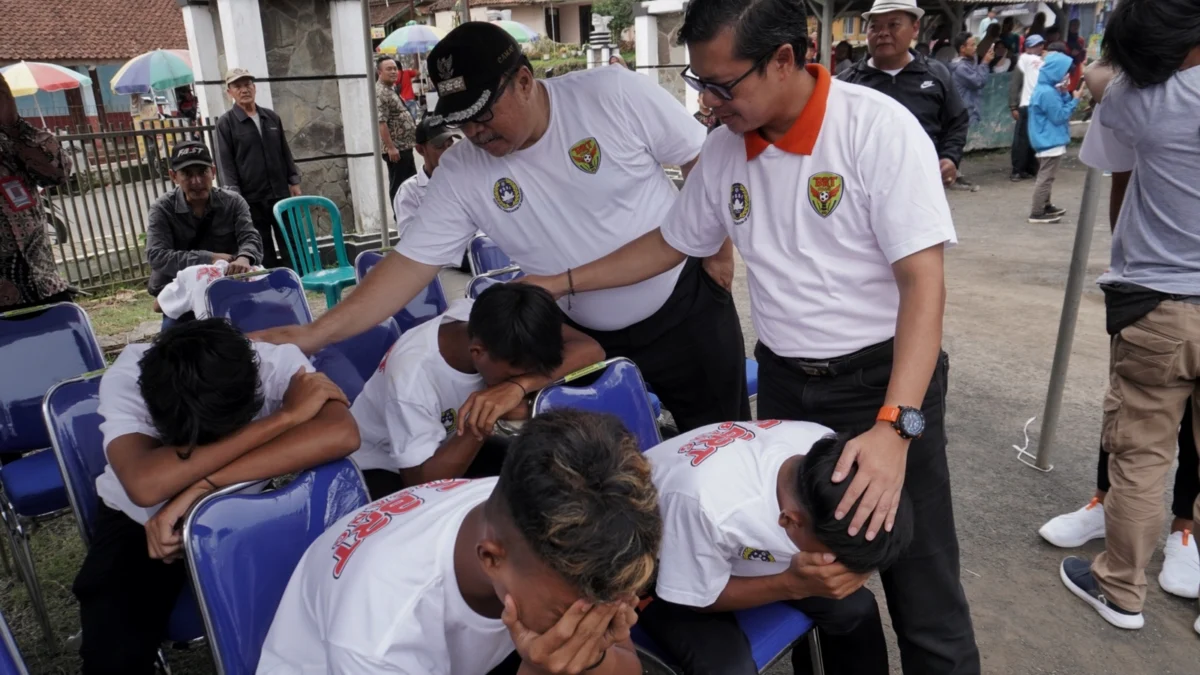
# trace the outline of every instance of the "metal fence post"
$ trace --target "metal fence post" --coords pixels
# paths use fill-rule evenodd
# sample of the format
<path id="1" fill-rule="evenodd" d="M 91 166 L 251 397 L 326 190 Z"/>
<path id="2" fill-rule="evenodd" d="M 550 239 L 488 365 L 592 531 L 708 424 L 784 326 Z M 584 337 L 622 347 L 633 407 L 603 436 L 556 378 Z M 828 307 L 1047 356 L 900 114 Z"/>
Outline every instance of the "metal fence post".
<path id="1" fill-rule="evenodd" d="M 1061 408 L 1063 394 L 1090 250 L 1098 205 L 1102 171 L 1090 167 L 1086 175 L 1078 222 L 1060 321 L 1054 358 L 1038 444 L 1036 467 L 1043 471 L 1051 470 L 1050 458 Z"/>

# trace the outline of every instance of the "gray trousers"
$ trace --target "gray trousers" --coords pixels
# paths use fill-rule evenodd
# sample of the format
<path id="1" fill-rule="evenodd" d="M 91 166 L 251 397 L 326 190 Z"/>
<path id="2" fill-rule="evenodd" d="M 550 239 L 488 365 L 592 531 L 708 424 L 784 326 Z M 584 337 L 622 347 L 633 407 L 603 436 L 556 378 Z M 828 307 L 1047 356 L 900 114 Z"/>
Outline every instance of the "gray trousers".
<path id="1" fill-rule="evenodd" d="M 1032 214 L 1042 214 L 1050 202 L 1052 187 L 1062 160 L 1061 156 L 1039 158 L 1039 168 L 1036 179 L 1036 185 L 1033 195 Z"/>

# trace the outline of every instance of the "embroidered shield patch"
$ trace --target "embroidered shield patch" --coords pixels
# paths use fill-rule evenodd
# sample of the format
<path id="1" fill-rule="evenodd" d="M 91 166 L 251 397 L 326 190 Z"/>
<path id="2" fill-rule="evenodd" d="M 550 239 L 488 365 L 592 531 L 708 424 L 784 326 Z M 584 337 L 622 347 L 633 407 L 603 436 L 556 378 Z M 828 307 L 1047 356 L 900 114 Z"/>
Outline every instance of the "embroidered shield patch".
<path id="1" fill-rule="evenodd" d="M 844 181 L 841 175 L 828 172 L 821 172 L 811 176 L 808 181 L 809 199 L 810 203 L 818 215 L 824 218 L 829 216 L 839 205 L 843 195 Z"/>
<path id="2" fill-rule="evenodd" d="M 497 206 L 506 212 L 512 212 L 518 209 L 523 202 L 523 195 L 522 191 L 514 180 L 507 177 L 499 179 L 494 185 L 493 190 L 493 197 Z"/>
<path id="3" fill-rule="evenodd" d="M 729 206 L 730 213 L 736 226 L 743 223 L 748 219 L 751 209 L 751 203 L 748 190 L 745 185 L 738 183 L 734 183 L 731 188 Z"/>
<path id="4" fill-rule="evenodd" d="M 569 149 L 569 156 L 573 164 L 582 171 L 591 174 L 596 174 L 600 168 L 602 153 L 597 141 L 593 136 L 578 142 Z"/>

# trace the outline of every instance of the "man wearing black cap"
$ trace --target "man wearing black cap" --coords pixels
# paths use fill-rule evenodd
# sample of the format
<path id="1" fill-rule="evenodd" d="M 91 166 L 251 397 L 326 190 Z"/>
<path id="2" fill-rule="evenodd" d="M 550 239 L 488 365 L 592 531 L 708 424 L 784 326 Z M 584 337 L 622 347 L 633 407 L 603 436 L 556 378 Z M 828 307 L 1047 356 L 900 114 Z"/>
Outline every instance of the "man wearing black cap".
<path id="1" fill-rule="evenodd" d="M 162 196 L 151 206 L 147 228 L 146 254 L 152 271 L 147 287 L 150 294 L 155 296 L 184 268 L 224 260 L 229 262 L 228 274 L 247 272 L 262 260 L 262 240 L 252 221 L 249 207 L 245 199 L 233 191 L 213 187 L 214 171 L 212 155 L 203 143 L 191 141 L 175 145 L 170 160 L 170 176 L 176 187 Z"/>
<path id="2" fill-rule="evenodd" d="M 561 274 L 610 253 L 662 224 L 678 194 L 661 166 L 680 165 L 686 173 L 696 160 L 707 132 L 670 94 L 651 79 L 622 68 L 599 68 L 538 81 L 516 42 L 497 25 L 472 21 L 456 28 L 431 51 L 428 61 L 438 100 L 430 122 L 458 126 L 470 143 L 459 143 L 444 155 L 417 214 L 410 220 L 395 253 L 388 256 L 350 298 L 310 325 L 264 332 L 259 339 L 296 343 L 308 353 L 365 330 L 400 309 L 432 280 L 441 266 L 457 264 L 465 246 L 478 229 L 491 237 L 526 273 Z M 734 271 L 729 241 L 709 259 L 689 258 L 663 273 L 626 288 L 576 294 L 559 302 L 569 321 L 599 342 L 609 356 L 626 356 L 635 361 L 682 431 L 720 421 L 748 419 L 743 337 L 730 289 Z M 532 376 L 521 379 L 522 387 L 499 387 L 482 394 L 501 411 L 520 405 L 523 393 L 546 385 Z"/>
<path id="3" fill-rule="evenodd" d="M 415 134 L 415 150 L 424 160 L 423 167 L 401 184 L 393 203 L 398 232 L 403 236 L 405 222 L 415 215 L 424 198 L 430 179 L 438 165 L 442 154 L 461 138 L 457 132 L 443 125 L 433 125 L 428 118 L 424 118 L 417 126 Z"/>

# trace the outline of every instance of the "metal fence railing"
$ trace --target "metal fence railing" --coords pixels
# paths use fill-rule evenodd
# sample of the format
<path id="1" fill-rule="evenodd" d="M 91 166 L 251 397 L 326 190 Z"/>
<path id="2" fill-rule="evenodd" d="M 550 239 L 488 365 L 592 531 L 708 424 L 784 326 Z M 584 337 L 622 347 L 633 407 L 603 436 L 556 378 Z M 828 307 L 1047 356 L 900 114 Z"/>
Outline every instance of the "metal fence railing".
<path id="1" fill-rule="evenodd" d="M 195 124 L 183 119 L 164 119 L 112 125 L 98 130 L 88 127 L 56 129 L 55 134 L 73 163 L 71 176 L 64 185 L 42 191 L 41 196 L 50 220 L 49 233 L 60 273 L 77 287 L 88 290 L 124 283 L 145 281 L 150 272 L 145 253 L 146 222 L 151 204 L 172 187 L 167 168 L 170 150 L 176 143 L 188 140 L 202 140 L 213 150 L 213 120 Z"/>

